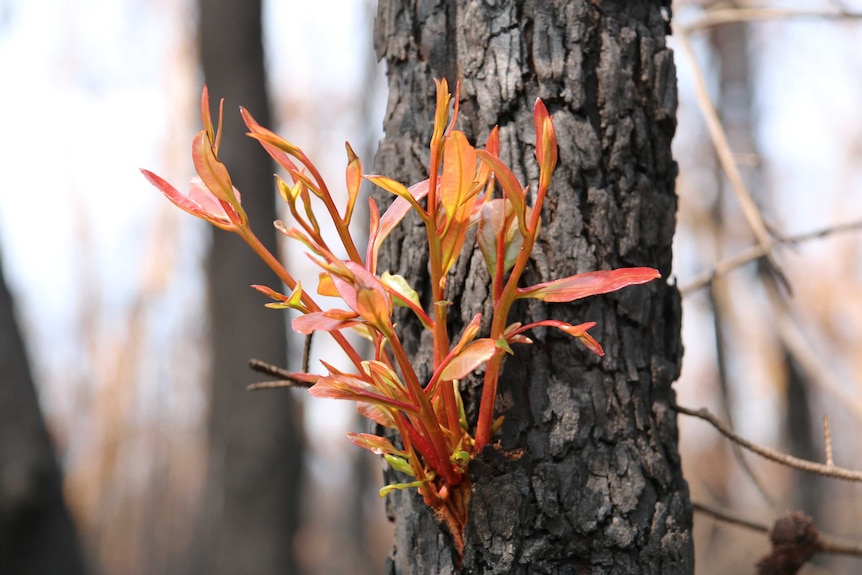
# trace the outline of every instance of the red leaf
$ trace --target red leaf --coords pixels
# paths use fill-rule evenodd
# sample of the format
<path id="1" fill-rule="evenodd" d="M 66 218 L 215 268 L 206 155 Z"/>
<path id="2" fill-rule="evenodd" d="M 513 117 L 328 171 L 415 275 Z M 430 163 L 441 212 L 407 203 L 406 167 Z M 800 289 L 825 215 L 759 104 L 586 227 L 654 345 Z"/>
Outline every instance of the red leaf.
<path id="1" fill-rule="evenodd" d="M 376 404 L 413 414 L 417 413 L 416 409 L 409 403 L 380 394 L 368 381 L 356 375 L 342 373 L 329 366 L 330 374 L 326 376 L 320 376 L 315 384 L 308 390 L 310 395 L 319 398 L 342 399 Z"/>
<path id="2" fill-rule="evenodd" d="M 543 102 L 540 98 L 537 98 L 534 107 L 534 125 L 536 141 L 536 155 L 539 165 L 542 166 L 544 158 L 544 122 L 549 116 L 547 109 Z"/>
<path id="3" fill-rule="evenodd" d="M 550 302 L 569 302 L 587 297 L 611 292 L 630 285 L 642 284 L 661 277 L 660 273 L 652 268 L 639 267 L 635 268 L 622 268 L 614 270 L 589 272 L 535 285 L 527 288 L 519 289 L 519 297 L 528 297 Z"/>
<path id="4" fill-rule="evenodd" d="M 521 333 L 530 329 L 541 326 L 555 327 L 574 337 L 578 338 L 581 343 L 590 350 L 600 356 L 604 356 L 604 352 L 600 344 L 592 336 L 587 333 L 587 330 L 595 326 L 597 322 L 588 322 L 580 324 L 576 326 L 557 320 L 543 320 L 523 326 L 520 326 L 510 331 L 507 327 L 507 339 L 511 342 L 516 342 L 515 338 L 521 337 Z"/>

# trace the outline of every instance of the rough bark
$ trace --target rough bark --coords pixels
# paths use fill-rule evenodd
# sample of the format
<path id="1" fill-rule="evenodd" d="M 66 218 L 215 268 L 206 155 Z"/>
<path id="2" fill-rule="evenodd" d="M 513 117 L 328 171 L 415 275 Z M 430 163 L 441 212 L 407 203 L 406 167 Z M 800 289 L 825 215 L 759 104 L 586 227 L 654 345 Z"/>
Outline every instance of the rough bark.
<path id="1" fill-rule="evenodd" d="M 434 103 L 434 76 L 461 82 L 460 126 L 474 142 L 482 143 L 493 125 L 500 125 L 502 157 L 524 183 L 536 184 L 538 172 L 534 157 L 533 101 L 541 96 L 554 116 L 559 144 L 559 163 L 543 214 L 543 229 L 528 280 L 541 281 L 589 270 L 648 264 L 669 277 L 676 208 L 674 185 L 676 166 L 669 151 L 676 124 L 676 78 L 672 54 L 665 43 L 670 14 L 669 2 L 507 1 L 429 1 L 381 0 L 376 25 L 376 50 L 387 61 L 390 96 L 384 126 L 386 135 L 375 160 L 375 171 L 410 184 L 426 178 Z M 534 346 L 519 346 L 504 365 L 496 412 L 506 417 L 495 447 L 488 447 L 472 465 L 473 486 L 463 573 L 692 573 L 691 506 L 680 466 L 671 384 L 678 375 L 681 356 L 679 295 L 675 287 L 662 281 L 569 305 L 556 304 L 516 307 L 518 321 L 551 317 L 571 322 L 598 321 L 594 334 L 605 345 L 606 357 L 597 359 L 565 335 L 552 330 L 536 333 Z M 396 523 L 396 542 L 387 568 L 392 575 L 456 573 L 450 541 L 414 492 L 394 492 L 388 508 Z M 466 253 L 449 281 L 450 327 L 455 334 L 478 311 L 488 312 L 488 279 L 480 253 Z M 424 229 L 410 221 L 385 244 L 380 269 L 406 275 L 416 287 L 427 283 Z M 398 318 L 401 331 L 419 365 L 428 365 L 430 352 L 415 321 L 406 315 Z M 473 416 L 479 391 L 475 381 L 461 383 Z"/>
<path id="2" fill-rule="evenodd" d="M 264 308 L 260 296 L 248 287 L 251 282 L 279 286 L 278 280 L 238 237 L 214 228 L 208 266 L 212 361 L 209 466 L 194 573 L 252 573 L 285 575 L 296 572 L 291 546 L 298 522 L 301 425 L 297 406 L 289 393 L 248 393 L 244 386 L 259 379 L 246 366 L 252 356 L 279 365 L 286 365 L 286 334 L 283 314 Z M 271 251 L 275 252 L 275 233 L 272 226 L 276 213 L 272 163 L 256 143 L 244 136 L 246 131 L 237 108 L 244 105 L 263 125 L 271 125 L 265 84 L 260 1 L 200 0 L 201 59 L 214 107 L 222 96 L 226 102 L 220 157 L 229 168 L 254 230 Z"/>
<path id="3" fill-rule="evenodd" d="M 14 313 L 13 301 L 0 269 L 0 575 L 76 575 L 86 573 L 83 556 L 73 523 L 63 497 L 61 472 L 41 412 L 24 345 Z"/>

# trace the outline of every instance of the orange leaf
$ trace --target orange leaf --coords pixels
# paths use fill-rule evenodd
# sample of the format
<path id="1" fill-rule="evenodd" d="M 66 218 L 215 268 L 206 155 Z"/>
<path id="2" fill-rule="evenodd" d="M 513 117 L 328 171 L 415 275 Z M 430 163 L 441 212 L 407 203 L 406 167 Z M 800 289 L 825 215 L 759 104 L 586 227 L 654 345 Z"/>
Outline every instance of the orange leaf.
<path id="1" fill-rule="evenodd" d="M 227 169 L 217 158 L 205 131 L 201 130 L 193 140 L 192 153 L 193 163 L 198 174 L 205 185 L 217 198 L 233 206 L 238 205 L 231 179 Z"/>
<path id="2" fill-rule="evenodd" d="M 348 195 L 348 200 L 343 221 L 346 225 L 350 223 L 356 200 L 357 199 L 362 177 L 362 167 L 359 159 L 354 152 L 349 143 L 345 143 L 348 159 L 348 163 L 345 176 Z"/>
<path id="3" fill-rule="evenodd" d="M 469 196 L 476 169 L 476 153 L 474 149 L 468 142 L 465 135 L 460 131 L 456 130 L 445 140 L 443 155 L 443 171 L 442 184 L 440 192 L 440 201 L 450 221 L 457 211 Z"/>

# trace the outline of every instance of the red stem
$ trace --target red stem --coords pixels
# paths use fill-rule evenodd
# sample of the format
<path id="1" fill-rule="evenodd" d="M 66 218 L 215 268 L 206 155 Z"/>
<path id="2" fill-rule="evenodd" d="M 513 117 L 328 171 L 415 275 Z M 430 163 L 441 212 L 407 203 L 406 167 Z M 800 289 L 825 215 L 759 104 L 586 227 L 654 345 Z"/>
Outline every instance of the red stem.
<path id="1" fill-rule="evenodd" d="M 297 282 L 256 236 L 249 228 L 238 228 L 237 233 L 287 286 L 292 291 L 296 288 Z M 348 356 L 356 368 L 361 371 L 362 359 L 353 347 L 339 331 L 331 331 L 332 336 Z M 321 309 L 304 289 L 301 295 L 301 302 L 312 312 L 321 311 Z"/>

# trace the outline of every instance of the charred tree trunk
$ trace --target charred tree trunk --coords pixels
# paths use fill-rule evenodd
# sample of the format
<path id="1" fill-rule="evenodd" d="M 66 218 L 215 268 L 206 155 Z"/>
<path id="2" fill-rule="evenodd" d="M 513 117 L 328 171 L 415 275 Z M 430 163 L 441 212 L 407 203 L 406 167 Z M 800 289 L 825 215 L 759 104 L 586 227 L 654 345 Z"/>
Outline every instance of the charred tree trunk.
<path id="1" fill-rule="evenodd" d="M 244 387 L 257 380 L 246 364 L 253 356 L 278 365 L 286 365 L 286 337 L 284 315 L 264 308 L 260 297 L 248 287 L 251 282 L 279 286 L 276 276 L 236 236 L 214 229 L 208 265 L 212 354 L 209 467 L 194 572 L 214 574 L 250 573 L 287 575 L 296 572 L 291 545 L 298 524 L 301 457 L 301 420 L 296 403 L 289 393 L 251 394 Z M 201 55 L 204 73 L 214 106 L 222 96 L 226 102 L 220 157 L 229 167 L 254 230 L 273 253 L 277 250 L 272 222 L 276 219 L 273 163 L 261 148 L 249 139 L 236 107 L 243 104 L 263 125 L 271 125 L 265 82 L 260 1 L 200 0 Z"/>
<path id="2" fill-rule="evenodd" d="M 77 575 L 85 573 L 83 556 L 73 523 L 63 497 L 61 472 L 41 412 L 24 345 L 14 313 L 13 301 L 0 269 L 0 575 Z"/>
<path id="3" fill-rule="evenodd" d="M 544 207 L 542 235 L 528 280 L 542 281 L 589 270 L 649 264 L 669 277 L 676 206 L 674 183 L 677 169 L 669 151 L 676 124 L 676 78 L 672 53 L 665 44 L 670 14 L 669 2 L 505 1 L 498 2 L 381 0 L 376 27 L 376 50 L 387 61 L 390 93 L 383 140 L 374 170 L 409 184 L 426 179 L 434 104 L 434 76 L 461 82 L 460 126 L 474 142 L 483 143 L 493 125 L 499 124 L 503 158 L 523 182 L 535 186 L 539 174 L 534 158 L 533 101 L 541 96 L 555 118 L 560 160 Z M 534 334 L 535 345 L 518 347 L 505 364 L 496 411 L 506 417 L 495 446 L 489 446 L 471 466 L 473 483 L 463 573 L 693 573 L 690 500 L 680 467 L 672 389 L 681 361 L 679 294 L 673 285 L 656 282 L 572 305 L 555 304 L 516 308 L 514 322 L 553 317 L 568 322 L 599 321 L 594 333 L 608 352 L 600 360 L 557 331 Z M 396 523 L 396 541 L 387 570 L 391 575 L 457 573 L 450 541 L 414 492 L 393 492 L 388 507 Z M 487 313 L 489 279 L 478 251 L 464 256 L 449 282 L 450 328 L 456 334 L 478 310 Z M 416 287 L 427 283 L 424 230 L 407 222 L 385 245 L 380 268 L 407 276 Z M 429 364 L 430 347 L 420 340 L 421 327 L 405 314 L 398 323 L 419 364 Z M 474 415 L 479 390 L 474 381 L 461 383 Z"/>

